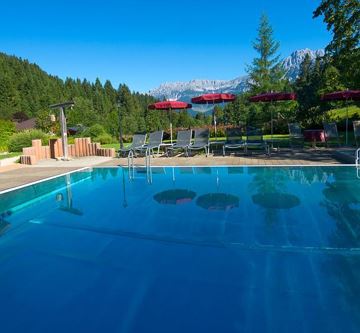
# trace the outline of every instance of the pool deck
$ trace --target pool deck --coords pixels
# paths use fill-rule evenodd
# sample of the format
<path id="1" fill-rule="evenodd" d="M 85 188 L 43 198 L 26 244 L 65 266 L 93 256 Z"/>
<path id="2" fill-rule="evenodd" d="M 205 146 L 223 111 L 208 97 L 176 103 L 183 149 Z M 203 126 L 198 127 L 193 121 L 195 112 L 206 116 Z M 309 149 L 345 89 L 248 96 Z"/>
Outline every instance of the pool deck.
<path id="1" fill-rule="evenodd" d="M 271 166 L 284 165 L 288 166 L 311 165 L 340 165 L 349 162 L 341 158 L 334 149 L 309 149 L 293 152 L 287 148 L 281 151 L 273 153 L 270 158 L 262 154 L 256 153 L 248 156 L 240 155 L 235 156 L 233 155 L 224 157 L 220 155 L 211 155 L 207 157 L 204 155 L 197 155 L 192 157 L 186 158 L 182 156 L 174 157 L 156 157 L 151 159 L 151 166 L 205 166 L 228 165 L 232 166 L 236 165 L 243 166 Z M 96 157 L 94 156 L 75 159 L 71 161 L 67 161 L 45 160 L 34 166 L 29 166 L 16 164 L 0 167 L 0 191 L 2 191 L 66 173 L 78 170 L 85 167 L 104 167 L 127 166 L 127 158 L 118 158 Z M 134 158 L 134 165 L 144 165 L 144 158 Z"/>

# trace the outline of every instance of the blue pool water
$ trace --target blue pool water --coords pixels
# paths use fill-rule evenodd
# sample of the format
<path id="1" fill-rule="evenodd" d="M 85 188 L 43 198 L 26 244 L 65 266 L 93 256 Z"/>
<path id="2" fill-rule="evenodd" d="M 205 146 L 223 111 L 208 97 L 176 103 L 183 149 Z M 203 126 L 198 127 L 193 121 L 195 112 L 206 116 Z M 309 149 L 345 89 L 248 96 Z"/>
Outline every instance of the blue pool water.
<path id="1" fill-rule="evenodd" d="M 133 180 L 125 168 L 102 168 L 80 172 L 0 195 L 0 332 L 277 332 L 360 332 L 360 182 L 353 167 L 291 167 L 287 168 L 239 167 L 219 168 L 153 168 L 150 179 L 142 169 L 135 170 Z"/>

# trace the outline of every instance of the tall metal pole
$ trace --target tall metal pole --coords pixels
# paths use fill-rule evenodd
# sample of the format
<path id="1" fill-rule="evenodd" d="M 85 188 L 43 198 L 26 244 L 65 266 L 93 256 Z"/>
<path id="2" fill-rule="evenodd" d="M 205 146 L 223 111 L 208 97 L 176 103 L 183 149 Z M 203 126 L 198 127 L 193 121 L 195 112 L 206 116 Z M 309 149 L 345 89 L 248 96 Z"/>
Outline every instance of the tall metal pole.
<path id="1" fill-rule="evenodd" d="M 173 135 L 172 120 L 172 110 L 170 107 L 169 112 L 170 128 L 170 135 L 171 145 L 173 142 Z"/>
<path id="2" fill-rule="evenodd" d="M 60 116 L 61 134 L 62 139 L 63 155 L 63 160 L 67 161 L 69 160 L 68 153 L 68 145 L 67 128 L 65 112 L 64 107 L 61 107 L 59 108 L 60 112 Z"/>
<path id="3" fill-rule="evenodd" d="M 349 119 L 348 114 L 348 109 L 349 107 L 348 100 L 346 100 L 346 146 L 348 146 L 348 117 Z"/>

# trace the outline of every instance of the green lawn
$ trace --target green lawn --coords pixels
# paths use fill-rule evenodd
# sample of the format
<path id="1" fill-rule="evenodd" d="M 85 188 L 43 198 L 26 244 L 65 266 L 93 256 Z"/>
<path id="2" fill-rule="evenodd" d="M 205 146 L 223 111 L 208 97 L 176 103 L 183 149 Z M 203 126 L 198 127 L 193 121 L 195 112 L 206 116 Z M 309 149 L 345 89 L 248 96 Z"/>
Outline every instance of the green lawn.
<path id="1" fill-rule="evenodd" d="M 115 148 L 115 150 L 118 150 L 120 146 L 120 144 L 118 143 L 113 143 L 109 144 L 102 144 L 101 147 L 104 148 Z M 129 143 L 124 143 L 124 145 L 125 147 L 129 145 Z"/>
<path id="2" fill-rule="evenodd" d="M 13 153 L 0 154 L 0 160 L 13 157 L 19 156 L 23 153 L 19 152 L 11 152 Z"/>
<path id="3" fill-rule="evenodd" d="M 332 120 L 337 121 L 345 120 L 346 118 L 347 110 L 348 112 L 348 117 L 354 119 L 360 119 L 360 108 L 356 106 L 349 106 L 348 110 L 345 108 L 335 109 L 328 112 L 329 115 Z"/>

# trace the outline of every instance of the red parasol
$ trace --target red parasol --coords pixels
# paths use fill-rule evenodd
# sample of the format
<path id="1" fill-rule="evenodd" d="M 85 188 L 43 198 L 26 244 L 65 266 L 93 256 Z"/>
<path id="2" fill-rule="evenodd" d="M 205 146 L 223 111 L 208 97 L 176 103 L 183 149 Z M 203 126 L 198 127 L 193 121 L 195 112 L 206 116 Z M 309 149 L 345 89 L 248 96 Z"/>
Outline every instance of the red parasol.
<path id="1" fill-rule="evenodd" d="M 214 103 L 212 104 L 219 103 L 230 102 L 235 101 L 236 97 L 237 96 L 233 94 L 221 93 L 214 93 L 212 94 L 205 94 L 191 99 L 191 102 L 195 104 L 209 104 Z"/>
<path id="2" fill-rule="evenodd" d="M 351 100 L 360 100 L 360 90 L 347 90 L 343 91 L 339 91 L 326 94 L 321 97 L 321 100 L 324 101 L 332 101 Z"/>
<path id="3" fill-rule="evenodd" d="M 270 93 L 265 93 L 250 97 L 249 100 L 252 102 L 268 102 L 281 101 L 292 100 L 296 100 L 296 94 L 294 93 L 277 92 L 274 92 Z"/>
<path id="4" fill-rule="evenodd" d="M 153 110 L 171 110 L 188 109 L 192 107 L 192 105 L 191 104 L 180 101 L 161 101 L 163 102 L 158 102 L 150 105 L 149 104 L 148 109 Z"/>
<path id="5" fill-rule="evenodd" d="M 296 100 L 297 98 L 296 94 L 294 93 L 280 92 L 272 92 L 268 93 L 265 93 L 250 97 L 249 100 L 252 102 L 268 102 L 285 101 Z M 273 143 L 273 112 L 271 109 L 271 140 Z"/>
<path id="6" fill-rule="evenodd" d="M 195 104 L 214 104 L 232 102 L 236 100 L 236 95 L 232 94 L 224 93 L 212 93 L 210 94 L 206 94 L 192 98 L 191 102 Z M 216 135 L 216 118 L 214 113 L 213 113 L 215 132 L 215 137 Z"/>
<path id="7" fill-rule="evenodd" d="M 171 112 L 173 110 L 181 110 L 188 109 L 192 108 L 192 105 L 188 103 L 180 101 L 161 101 L 163 102 L 159 102 L 152 104 L 151 103 L 148 107 L 149 110 L 164 110 L 169 111 L 170 117 L 170 128 L 171 144 L 172 142 L 172 131 Z"/>
<path id="8" fill-rule="evenodd" d="M 356 101 L 360 100 L 360 90 L 345 90 L 343 91 L 338 91 L 326 94 L 324 94 L 321 98 L 322 101 L 347 101 L 349 100 Z M 348 108 L 345 110 L 347 111 L 346 120 L 346 146 L 348 143 Z"/>

